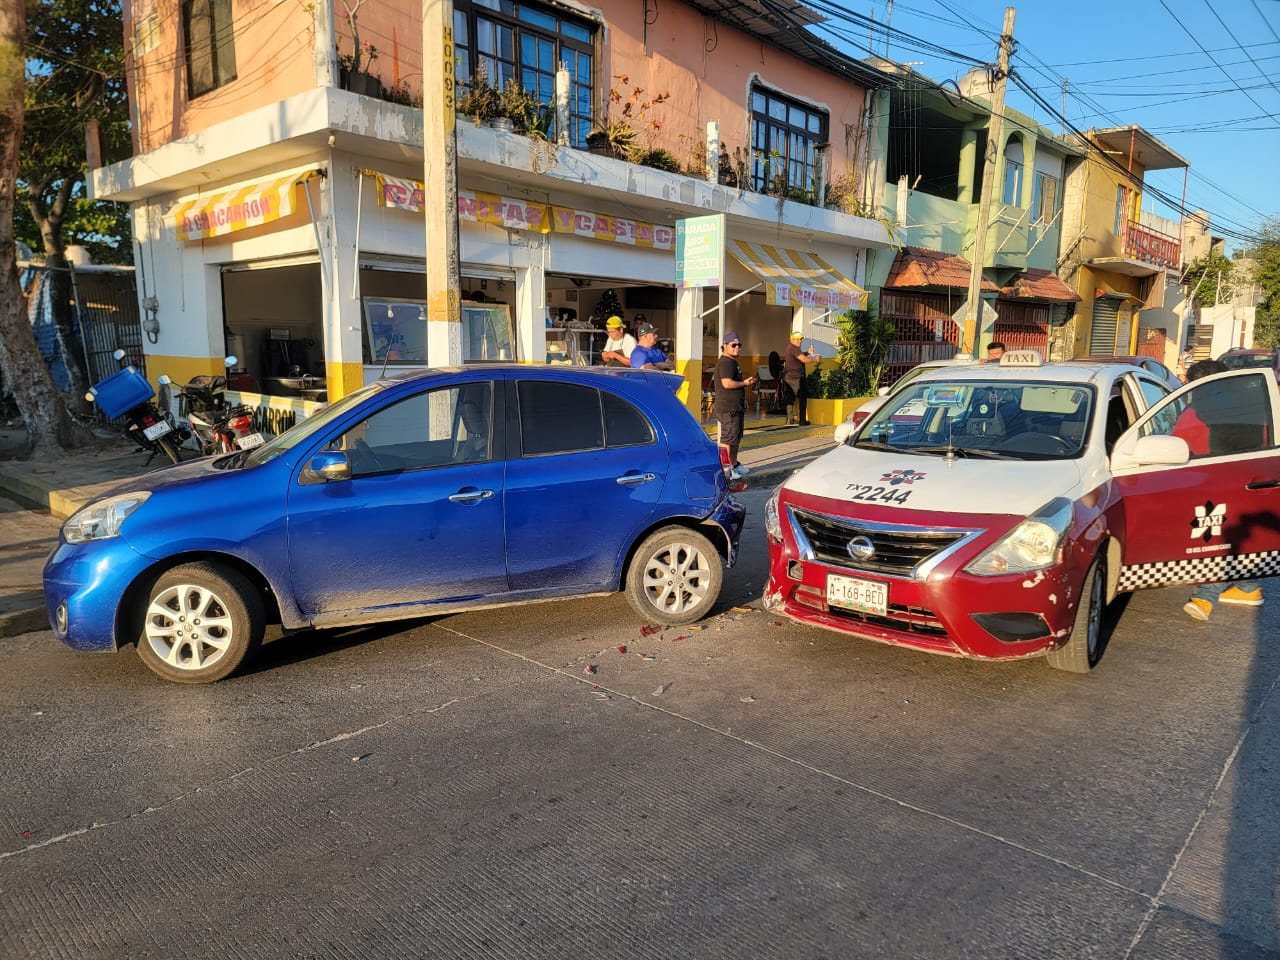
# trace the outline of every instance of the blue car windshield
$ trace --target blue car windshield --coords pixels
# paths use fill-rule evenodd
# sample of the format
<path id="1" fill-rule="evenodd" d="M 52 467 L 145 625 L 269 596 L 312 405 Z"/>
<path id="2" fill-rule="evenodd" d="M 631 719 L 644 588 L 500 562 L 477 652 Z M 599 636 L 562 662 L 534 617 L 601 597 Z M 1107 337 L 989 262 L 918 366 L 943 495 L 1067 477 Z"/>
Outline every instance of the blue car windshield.
<path id="1" fill-rule="evenodd" d="M 891 395 L 886 403 L 861 427 L 854 445 L 869 449 L 889 448 L 928 455 L 953 454 L 997 459 L 1054 460 L 1078 457 L 1084 448 L 1094 407 L 1094 389 L 1088 384 L 1045 382 L 950 380 L 929 379 L 916 382 Z"/>
<path id="2" fill-rule="evenodd" d="M 246 467 L 257 466 L 268 462 L 307 440 L 352 408 L 385 388 L 385 383 L 376 382 L 367 385 L 326 406 L 306 419 L 298 420 L 295 425 L 264 444 L 251 450 L 242 464 Z"/>

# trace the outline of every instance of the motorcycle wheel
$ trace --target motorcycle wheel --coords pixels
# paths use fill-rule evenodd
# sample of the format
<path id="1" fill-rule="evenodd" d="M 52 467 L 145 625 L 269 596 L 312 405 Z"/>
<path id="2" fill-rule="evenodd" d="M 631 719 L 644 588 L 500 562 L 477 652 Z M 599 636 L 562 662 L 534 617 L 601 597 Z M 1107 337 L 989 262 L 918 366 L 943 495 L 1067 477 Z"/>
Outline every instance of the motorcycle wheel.
<path id="1" fill-rule="evenodd" d="M 155 443 L 162 453 L 174 464 L 179 463 L 181 458 L 178 448 L 169 434 L 158 439 Z"/>

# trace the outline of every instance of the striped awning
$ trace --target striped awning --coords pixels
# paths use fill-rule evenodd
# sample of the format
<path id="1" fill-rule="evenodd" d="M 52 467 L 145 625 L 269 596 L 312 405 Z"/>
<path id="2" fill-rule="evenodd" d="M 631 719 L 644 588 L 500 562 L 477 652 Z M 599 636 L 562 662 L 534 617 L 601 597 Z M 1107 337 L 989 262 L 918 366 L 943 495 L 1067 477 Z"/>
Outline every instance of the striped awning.
<path id="1" fill-rule="evenodd" d="M 318 170 L 309 171 L 258 181 L 235 189 L 193 198 L 180 203 L 172 214 L 178 241 L 200 240 L 271 222 L 294 213 L 297 208 L 295 186 L 319 174 Z"/>
<path id="2" fill-rule="evenodd" d="M 832 309 L 866 309 L 868 297 L 867 292 L 844 276 L 818 255 L 770 245 L 731 239 L 727 245 L 728 251 L 764 283 L 766 290 L 766 302 L 771 305 L 810 307 L 824 307 Z"/>

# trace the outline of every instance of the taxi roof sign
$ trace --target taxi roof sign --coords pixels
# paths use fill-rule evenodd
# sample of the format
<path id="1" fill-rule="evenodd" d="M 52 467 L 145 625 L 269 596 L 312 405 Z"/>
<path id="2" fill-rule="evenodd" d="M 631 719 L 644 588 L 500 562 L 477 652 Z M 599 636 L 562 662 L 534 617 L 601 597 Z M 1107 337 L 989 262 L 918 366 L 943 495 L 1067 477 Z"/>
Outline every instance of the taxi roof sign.
<path id="1" fill-rule="evenodd" d="M 1006 350 L 999 360 L 1000 366 L 1033 367 L 1043 366 L 1043 359 L 1039 351 L 1028 349 L 1021 350 Z"/>

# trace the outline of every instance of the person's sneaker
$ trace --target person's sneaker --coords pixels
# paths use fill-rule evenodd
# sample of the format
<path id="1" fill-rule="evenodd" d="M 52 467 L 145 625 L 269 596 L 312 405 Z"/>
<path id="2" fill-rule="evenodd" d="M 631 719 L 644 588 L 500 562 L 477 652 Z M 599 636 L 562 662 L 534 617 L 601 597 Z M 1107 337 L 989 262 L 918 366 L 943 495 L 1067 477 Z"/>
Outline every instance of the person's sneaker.
<path id="1" fill-rule="evenodd" d="M 1199 598 L 1193 597 L 1184 605 L 1183 609 L 1186 614 L 1194 619 L 1201 621 L 1206 621 L 1209 619 L 1213 606 L 1210 601 Z"/>
<path id="2" fill-rule="evenodd" d="M 739 463 L 734 465 L 733 470 L 739 477 L 744 477 L 750 474 L 751 470 L 747 467 Z"/>
<path id="3" fill-rule="evenodd" d="M 735 467 L 730 470 L 729 476 L 731 481 L 738 481 L 744 479 L 744 475 Z"/>
<path id="4" fill-rule="evenodd" d="M 1260 606 L 1263 602 L 1261 588 L 1256 588 L 1251 591 L 1242 590 L 1235 586 L 1231 586 L 1222 593 L 1219 597 L 1220 602 L 1231 604 L 1254 606 Z"/>
<path id="5" fill-rule="evenodd" d="M 801 420 L 797 421 L 797 425 L 802 426 L 806 426 L 810 425 L 810 421 L 806 420 Z"/>

